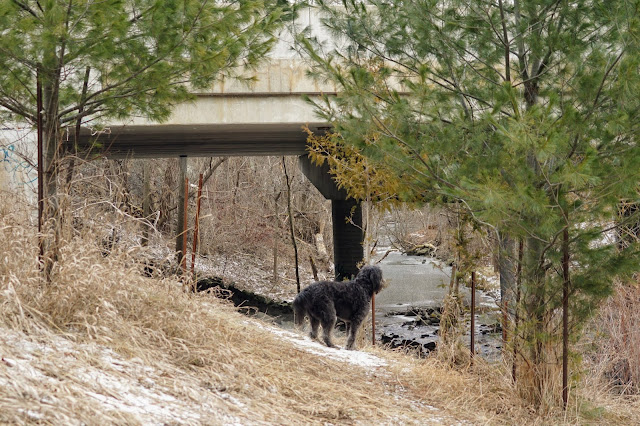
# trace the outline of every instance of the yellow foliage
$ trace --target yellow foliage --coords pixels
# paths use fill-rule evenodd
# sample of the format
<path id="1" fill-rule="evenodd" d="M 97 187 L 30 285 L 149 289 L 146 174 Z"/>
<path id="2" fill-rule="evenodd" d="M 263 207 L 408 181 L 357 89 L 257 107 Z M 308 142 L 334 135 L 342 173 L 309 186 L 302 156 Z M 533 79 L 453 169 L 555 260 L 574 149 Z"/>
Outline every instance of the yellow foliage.
<path id="1" fill-rule="evenodd" d="M 307 127 L 305 129 L 309 136 L 307 140 L 309 156 L 312 162 L 317 165 L 321 165 L 327 162 L 331 173 L 339 188 L 344 188 L 351 197 L 360 200 L 370 200 L 375 201 L 378 207 L 385 208 L 398 203 L 399 183 L 394 174 L 382 165 L 373 163 L 361 154 L 357 148 L 343 142 L 339 133 L 327 133 L 323 135 L 315 135 Z M 373 144 L 377 141 L 376 135 L 372 134 L 367 138 L 366 143 Z"/>

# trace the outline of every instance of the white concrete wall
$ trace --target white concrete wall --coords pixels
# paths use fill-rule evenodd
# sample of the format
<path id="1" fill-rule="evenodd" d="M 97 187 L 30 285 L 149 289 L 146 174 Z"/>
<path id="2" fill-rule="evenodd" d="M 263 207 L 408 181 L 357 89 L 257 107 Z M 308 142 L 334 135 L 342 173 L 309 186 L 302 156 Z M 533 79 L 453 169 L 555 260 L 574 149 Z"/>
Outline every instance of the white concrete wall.
<path id="1" fill-rule="evenodd" d="M 35 203 L 37 199 L 37 149 L 35 131 L 29 128 L 8 127 L 8 126 L 0 129 L 0 197 L 4 198 L 1 194 L 17 194 L 26 197 L 27 201 Z"/>
<path id="2" fill-rule="evenodd" d="M 210 89 L 200 92 L 196 101 L 176 106 L 172 115 L 164 124 L 231 124 L 254 123 L 285 123 L 316 122 L 321 121 L 314 112 L 312 106 L 302 99 L 303 93 L 313 97 L 323 93 L 335 93 L 337 89 L 333 82 L 319 83 L 307 75 L 308 64 L 294 48 L 294 33 L 311 26 L 313 34 L 322 40 L 335 46 L 337 42 L 332 40 L 320 24 L 320 19 L 316 10 L 306 9 L 301 12 L 295 25 L 291 25 L 280 33 L 278 42 L 269 56 L 255 71 L 247 71 L 241 74 L 246 78 L 255 78 L 254 82 L 249 83 L 236 79 L 225 78 L 214 82 Z M 142 118 L 132 118 L 122 122 L 113 122 L 112 125 L 150 125 L 155 124 Z"/>

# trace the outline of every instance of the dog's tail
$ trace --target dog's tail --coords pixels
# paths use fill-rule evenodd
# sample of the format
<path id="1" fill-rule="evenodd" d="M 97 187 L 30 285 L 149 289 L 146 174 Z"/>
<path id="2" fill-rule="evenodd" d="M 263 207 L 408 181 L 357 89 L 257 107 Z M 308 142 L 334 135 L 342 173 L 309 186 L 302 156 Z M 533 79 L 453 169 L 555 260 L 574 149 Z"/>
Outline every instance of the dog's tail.
<path id="1" fill-rule="evenodd" d="M 303 325 L 305 314 L 305 310 L 302 302 L 298 296 L 293 302 L 292 304 L 294 313 L 294 324 L 299 327 Z"/>

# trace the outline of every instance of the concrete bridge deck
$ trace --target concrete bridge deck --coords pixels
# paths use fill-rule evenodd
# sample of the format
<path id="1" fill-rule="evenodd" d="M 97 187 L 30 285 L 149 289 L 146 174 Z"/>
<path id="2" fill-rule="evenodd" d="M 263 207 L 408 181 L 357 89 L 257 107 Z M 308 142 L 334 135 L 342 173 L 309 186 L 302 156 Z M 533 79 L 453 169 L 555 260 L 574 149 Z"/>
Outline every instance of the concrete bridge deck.
<path id="1" fill-rule="evenodd" d="M 279 40 L 264 62 L 256 70 L 239 72 L 239 78 L 220 78 L 212 83 L 208 90 L 198 92 L 194 101 L 176 105 L 167 121 L 159 123 L 136 117 L 124 121 L 107 123 L 104 131 L 96 133 L 96 129 L 84 128 L 78 145 L 81 151 L 93 146 L 92 152 L 102 154 L 110 158 L 138 158 L 169 157 L 182 155 L 195 156 L 266 155 L 304 155 L 307 135 L 302 129 L 307 123 L 312 131 L 324 132 L 328 126 L 315 113 L 312 106 L 304 100 L 304 96 L 317 99 L 322 95 L 336 94 L 337 88 L 332 82 L 319 82 L 308 76 L 309 64 L 296 52 L 294 34 L 301 28 L 310 27 L 315 36 L 330 43 L 335 44 L 321 25 L 317 11 L 310 8 L 300 12 L 293 27 L 284 29 L 279 36 Z M 73 138 L 66 142 L 70 148 Z"/>
<path id="2" fill-rule="evenodd" d="M 80 150 L 85 151 L 96 142 L 101 145 L 91 150 L 113 159 L 132 158 L 158 158 L 177 157 L 182 155 L 199 157 L 204 156 L 305 155 L 308 134 L 302 129 L 306 126 L 316 134 L 323 134 L 329 127 L 328 123 L 310 122 L 312 123 L 297 122 L 283 123 L 185 124 L 134 125 L 109 127 L 108 132 L 92 136 L 87 128 L 81 131 Z"/>

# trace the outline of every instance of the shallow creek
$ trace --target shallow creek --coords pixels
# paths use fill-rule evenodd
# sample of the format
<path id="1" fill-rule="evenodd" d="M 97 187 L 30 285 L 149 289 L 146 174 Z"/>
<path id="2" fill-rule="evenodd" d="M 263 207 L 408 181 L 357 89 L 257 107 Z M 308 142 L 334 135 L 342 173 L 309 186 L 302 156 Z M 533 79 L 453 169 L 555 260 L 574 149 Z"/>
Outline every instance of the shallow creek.
<path id="1" fill-rule="evenodd" d="M 450 282 L 451 268 L 438 259 L 428 257 L 406 255 L 392 250 L 379 264 L 389 285 L 376 297 L 376 335 L 379 340 L 394 347 L 413 348 L 423 355 L 434 349 L 438 340 L 440 310 Z M 476 351 L 489 359 L 495 359 L 499 354 L 501 349 L 500 330 L 498 324 L 499 317 L 495 301 L 483 292 L 477 290 L 476 297 L 476 344 Z M 470 290 L 461 285 L 461 292 L 466 307 L 470 304 Z M 466 334 L 463 338 L 465 343 L 469 344 L 470 336 L 469 331 L 470 314 L 465 315 Z M 382 248 L 378 254 L 378 259 L 387 251 Z"/>
<path id="2" fill-rule="evenodd" d="M 440 313 L 443 300 L 447 292 L 450 280 L 451 268 L 436 258 L 407 255 L 394 251 L 387 253 L 387 249 L 380 249 L 375 262 L 388 253 L 379 263 L 388 286 L 376 296 L 376 340 L 395 348 L 404 348 L 412 350 L 420 355 L 425 355 L 435 348 L 439 339 Z M 501 331 L 499 327 L 499 313 L 494 300 L 480 290 L 476 293 L 476 352 L 491 360 L 498 359 L 501 351 Z M 232 299 L 236 305 L 245 307 L 244 311 L 250 314 L 266 315 L 283 328 L 293 328 L 293 315 L 290 302 L 274 301 L 262 296 L 230 287 Z M 469 345 L 470 337 L 470 316 L 467 308 L 464 319 L 466 334 L 462 337 L 464 345 Z M 470 290 L 462 285 L 460 289 L 465 307 L 469 306 Z M 209 283 L 203 283 L 201 290 L 222 284 L 222 280 L 210 279 Z M 343 333 L 339 326 L 336 335 Z"/>

